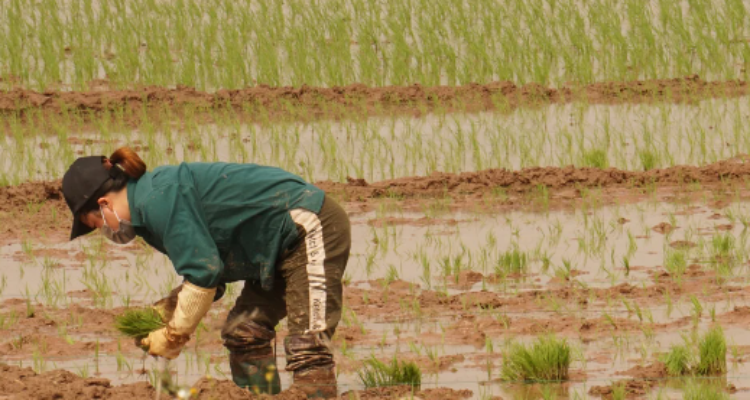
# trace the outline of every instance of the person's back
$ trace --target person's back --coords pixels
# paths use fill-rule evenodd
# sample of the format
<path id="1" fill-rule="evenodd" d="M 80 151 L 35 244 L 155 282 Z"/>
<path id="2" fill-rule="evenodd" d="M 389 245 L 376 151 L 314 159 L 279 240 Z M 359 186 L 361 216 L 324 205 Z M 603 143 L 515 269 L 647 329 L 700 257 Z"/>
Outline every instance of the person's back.
<path id="1" fill-rule="evenodd" d="M 325 195 L 322 191 L 293 174 L 277 168 L 250 164 L 214 163 L 182 163 L 178 165 L 161 166 L 143 175 L 135 184 L 132 191 L 134 208 L 146 219 L 148 215 L 163 214 L 185 202 L 182 198 L 186 196 L 195 197 L 195 203 L 224 264 L 219 280 L 223 282 L 250 280 L 261 282 L 264 287 L 271 288 L 274 268 L 279 253 L 289 249 L 298 241 L 297 229 L 288 212 L 293 209 L 302 208 L 315 213 L 319 212 Z M 163 244 L 164 238 L 156 237 L 148 232 L 139 232 L 147 242 L 164 253 L 169 253 Z M 215 278 L 199 277 L 199 281 L 215 281 Z"/>

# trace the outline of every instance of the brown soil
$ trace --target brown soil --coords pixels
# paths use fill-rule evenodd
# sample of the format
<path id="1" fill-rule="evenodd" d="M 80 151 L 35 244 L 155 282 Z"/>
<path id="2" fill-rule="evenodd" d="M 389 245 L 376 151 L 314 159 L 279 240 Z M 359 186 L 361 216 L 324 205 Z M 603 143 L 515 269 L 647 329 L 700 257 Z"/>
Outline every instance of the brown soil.
<path id="1" fill-rule="evenodd" d="M 128 400 L 135 399 L 155 398 L 155 390 L 147 381 L 113 387 L 108 379 L 98 378 L 84 378 L 64 370 L 56 370 L 40 374 L 35 373 L 31 368 L 22 368 L 0 364 L 0 399 L 9 399 L 18 400 L 27 399 L 48 400 L 57 399 L 61 400 L 94 399 Z M 194 398 L 201 400 L 216 399 L 238 400 L 243 399 L 259 399 L 306 400 L 306 394 L 292 387 L 275 396 L 256 396 L 247 391 L 238 387 L 232 381 L 203 378 L 193 385 Z M 391 399 L 414 395 L 418 398 L 429 400 L 439 400 L 458 399 L 471 397 L 472 392 L 468 390 L 454 390 L 446 388 L 429 389 L 414 391 L 409 386 L 398 386 L 396 387 L 380 388 L 347 392 L 341 395 L 342 399 L 355 398 L 366 400 Z M 162 398 L 171 398 L 165 394 Z"/>
<path id="2" fill-rule="evenodd" d="M 594 386 L 590 389 L 589 394 L 601 397 L 605 399 L 611 399 L 613 396 L 613 388 L 619 386 L 624 386 L 627 398 L 645 396 L 651 388 L 668 376 L 666 368 L 662 362 L 656 362 L 646 366 L 636 366 L 626 371 L 618 372 L 617 375 L 623 375 L 632 376 L 632 379 L 618 381 L 608 386 Z"/>
<path id="3" fill-rule="evenodd" d="M 486 84 L 470 84 L 453 87 L 445 86 L 425 87 L 420 85 L 375 87 L 358 84 L 328 88 L 303 86 L 299 87 L 271 87 L 263 85 L 235 90 L 221 90 L 211 93 L 180 86 L 173 89 L 153 86 L 139 87 L 127 90 L 110 90 L 107 85 L 100 85 L 98 90 L 76 92 L 51 90 L 40 92 L 18 88 L 0 94 L 0 113 L 24 115 L 35 112 L 53 116 L 73 112 L 78 113 L 85 123 L 102 113 L 116 110 L 128 124 L 139 125 L 146 109 L 149 118 L 175 119 L 185 112 L 211 122 L 215 111 L 234 111 L 237 117 L 256 121 L 358 118 L 362 116 L 404 114 L 417 115 L 435 110 L 472 112 L 485 110 L 506 111 L 519 107 L 579 101 L 595 104 L 641 103 L 646 102 L 690 102 L 703 98 L 744 96 L 748 93 L 748 84 L 743 81 L 705 82 L 695 74 L 683 78 L 641 81 L 596 83 L 583 86 L 567 86 L 555 89 L 532 83 L 518 86 L 511 82 L 494 82 Z"/>
<path id="4" fill-rule="evenodd" d="M 340 194 L 344 198 L 359 201 L 377 198 L 394 198 L 399 199 L 421 197 L 437 198 L 488 194 L 502 189 L 505 195 L 515 193 L 529 193 L 541 186 L 558 191 L 561 197 L 581 198 L 581 188 L 624 188 L 672 185 L 683 185 L 691 183 L 714 184 L 736 180 L 742 182 L 750 176 L 750 164 L 743 159 L 735 158 L 699 167 L 695 166 L 678 166 L 647 171 L 629 171 L 613 168 L 601 169 L 586 167 L 534 167 L 513 171 L 505 169 L 492 169 L 475 172 L 466 172 L 458 174 L 435 172 L 429 176 L 419 177 L 406 177 L 366 184 L 337 183 L 328 181 L 318 182 L 317 185 L 328 192 Z"/>
<path id="5" fill-rule="evenodd" d="M 658 224 L 652 228 L 655 232 L 662 234 L 668 234 L 672 232 L 673 230 L 677 228 L 668 223 L 664 222 Z"/>
<path id="6" fill-rule="evenodd" d="M 419 227 L 436 225 L 445 226 L 452 226 L 457 224 L 461 221 L 452 218 L 446 219 L 425 217 L 417 218 L 384 217 L 384 218 L 371 219 L 367 221 L 367 224 L 374 227 L 380 227 L 398 225 L 420 226 Z"/>
<path id="7" fill-rule="evenodd" d="M 493 275 L 485 276 L 477 271 L 464 271 L 449 279 L 451 287 L 465 290 L 484 279 L 488 284 L 489 291 L 468 292 L 449 295 L 398 280 L 387 284 L 383 281 L 370 281 L 367 289 L 352 285 L 344 286 L 345 304 L 364 322 L 390 322 L 440 319 L 444 331 L 428 328 L 416 334 L 393 332 L 401 342 L 431 345 L 447 343 L 471 345 L 480 348 L 486 344 L 486 338 L 497 338 L 509 335 L 532 335 L 554 332 L 588 342 L 616 332 L 638 332 L 645 325 L 634 312 L 613 314 L 605 318 L 600 311 L 608 299 L 623 299 L 644 309 L 663 303 L 666 292 L 677 302 L 694 294 L 702 303 L 723 301 L 730 293 L 734 301 L 744 301 L 750 298 L 750 287 L 727 286 L 713 272 L 695 264 L 689 266 L 679 284 L 664 271 L 654 274 L 654 284 L 646 286 L 624 283 L 608 288 L 583 288 L 571 282 L 529 291 L 499 291 L 493 283 L 498 278 Z M 5 340 L 0 339 L 0 357 L 17 360 L 30 357 L 35 351 L 45 357 L 53 357 L 93 354 L 97 348 L 103 354 L 115 354 L 119 350 L 132 355 L 142 354 L 130 342 L 119 337 L 113 328 L 113 317 L 123 312 L 123 308 L 103 309 L 85 307 L 87 292 L 71 293 L 77 303 L 64 308 L 56 308 L 35 304 L 33 317 L 26 317 L 27 306 L 25 299 L 10 299 L 0 303 L 0 317 L 5 319 L 4 331 L 7 335 Z M 348 326 L 341 324 L 333 341 L 340 345 L 345 341 L 348 346 L 377 346 L 382 344 L 383 336 L 357 325 Z M 228 303 L 222 301 L 206 321 L 209 331 L 201 336 L 200 347 L 220 350 L 223 344 L 219 334 L 226 316 Z M 733 311 L 717 315 L 717 320 L 726 325 L 743 324 L 750 320 L 749 308 L 738 306 Z M 685 317 L 647 324 L 652 331 L 670 331 L 688 326 L 692 317 Z M 461 360 L 442 356 L 438 365 L 427 359 L 414 359 L 425 370 L 444 369 Z M 550 304 L 559 304 L 580 309 L 578 313 L 556 312 Z M 359 363 L 339 364 L 339 370 L 352 372 L 359 367 Z M 60 329 L 75 337 L 75 341 L 67 341 Z M 283 331 L 278 338 L 283 341 Z"/>
<path id="8" fill-rule="evenodd" d="M 340 397 L 344 399 L 355 398 L 363 400 L 398 399 L 405 398 L 410 399 L 412 398 L 440 400 L 445 400 L 462 399 L 471 397 L 473 393 L 468 390 L 456 390 L 445 388 L 428 389 L 416 391 L 408 386 L 396 386 L 384 388 L 375 388 L 362 391 L 355 391 L 343 393 Z"/>

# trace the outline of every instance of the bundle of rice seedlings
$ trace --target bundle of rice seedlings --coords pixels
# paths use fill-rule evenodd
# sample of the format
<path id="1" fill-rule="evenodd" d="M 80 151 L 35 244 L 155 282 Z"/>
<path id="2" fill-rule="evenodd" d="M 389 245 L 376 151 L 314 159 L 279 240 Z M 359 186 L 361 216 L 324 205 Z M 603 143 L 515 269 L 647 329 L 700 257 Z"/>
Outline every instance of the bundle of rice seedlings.
<path id="1" fill-rule="evenodd" d="M 115 318 L 115 328 L 125 335 L 133 338 L 140 339 L 147 337 L 148 334 L 165 326 L 161 316 L 157 311 L 152 308 L 148 307 L 127 310 L 125 313 Z"/>
<path id="2" fill-rule="evenodd" d="M 679 345 L 674 345 L 666 355 L 662 358 L 662 362 L 664 363 L 668 373 L 673 376 L 680 376 L 688 373 L 692 362 L 692 359 L 690 351 L 687 346 Z"/>
<path id="3" fill-rule="evenodd" d="M 699 361 L 695 371 L 700 375 L 713 375 L 722 374 L 727 371 L 726 356 L 726 341 L 723 330 L 720 326 L 715 326 L 704 335 L 698 343 Z"/>
<path id="4" fill-rule="evenodd" d="M 421 370 L 415 363 L 404 361 L 400 362 L 394 357 L 390 364 L 386 364 L 378 360 L 372 355 L 371 358 L 365 361 L 365 366 L 358 373 L 360 379 L 366 388 L 391 386 L 400 385 L 410 385 L 418 391 L 421 385 Z"/>
<path id="5" fill-rule="evenodd" d="M 685 338 L 686 345 L 673 345 L 668 353 L 660 358 L 664 363 L 669 374 L 673 376 L 681 376 L 691 374 L 702 376 L 719 375 L 726 373 L 727 369 L 726 356 L 726 339 L 723 331 L 721 327 L 717 325 L 712 328 L 695 342 Z"/>
<path id="6" fill-rule="evenodd" d="M 571 361 L 571 348 L 565 339 L 558 339 L 551 335 L 539 337 L 531 346 L 512 342 L 505 351 L 501 373 L 502 379 L 509 381 L 555 381 L 568 379 L 568 372 Z"/>

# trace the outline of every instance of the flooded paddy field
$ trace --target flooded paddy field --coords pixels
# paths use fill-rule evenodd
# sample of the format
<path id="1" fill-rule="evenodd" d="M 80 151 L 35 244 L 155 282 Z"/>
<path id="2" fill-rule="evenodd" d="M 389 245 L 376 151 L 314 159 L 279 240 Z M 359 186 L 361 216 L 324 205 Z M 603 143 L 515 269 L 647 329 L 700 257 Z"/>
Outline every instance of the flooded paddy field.
<path id="1" fill-rule="evenodd" d="M 168 258 L 140 240 L 115 246 L 98 232 L 70 242 L 70 213 L 61 190 L 61 176 L 76 157 L 107 154 L 124 145 L 135 149 L 150 167 L 188 162 L 255 163 L 283 168 L 316 185 L 341 204 L 352 223 L 351 255 L 345 272 L 341 323 L 332 339 L 340 399 L 745 399 L 750 397 L 750 92 L 747 85 L 750 48 L 750 4 L 746 1 L 608 1 L 448 2 L 352 0 L 235 2 L 84 1 L 0 2 L 0 67 L 0 399 L 159 398 L 240 399 L 259 397 L 234 385 L 220 332 L 244 283 L 231 283 L 203 320 L 180 356 L 169 363 L 149 356 L 115 328 L 115 318 L 132 308 L 149 306 L 182 282 Z M 421 377 L 420 385 L 374 384 L 366 379 L 368 368 L 394 361 L 412 364 Z M 281 370 L 282 399 L 306 398 L 292 383 L 283 348 L 289 330 L 285 319 L 276 328 L 275 357 Z"/>
<path id="2" fill-rule="evenodd" d="M 721 198 L 710 198 L 711 190 L 699 189 L 679 201 L 659 188 L 639 201 L 613 203 L 606 193 L 591 195 L 580 204 L 560 207 L 494 205 L 506 209 L 495 212 L 492 206 L 448 205 L 444 199 L 403 200 L 371 199 L 372 204 L 349 202 L 347 207 L 353 226 L 352 256 L 345 277 L 345 308 L 335 339 L 341 391 L 362 390 L 357 373 L 367 357 L 416 361 L 423 373 L 422 391 L 437 388 L 455 390 L 447 396 L 522 398 L 537 398 L 543 394 L 594 399 L 622 384 L 631 395 L 680 399 L 687 386 L 705 383 L 699 378 L 670 376 L 661 360 L 670 347 L 690 342 L 713 326 L 721 325 L 727 342 L 727 374 L 709 382 L 738 395 L 750 389 L 744 382 L 750 346 L 743 333 L 750 316 L 748 269 L 750 205 L 743 185 Z M 28 367 L 41 375 L 61 368 L 83 379 L 108 379 L 115 392 L 147 382 L 156 364 L 113 329 L 113 318 L 129 306 L 148 304 L 179 283 L 166 257 L 140 244 L 117 246 L 94 234 L 88 239 L 71 243 L 54 239 L 9 241 L 0 249 L 3 265 L 1 326 L 6 335 L 0 350 L 4 362 L 13 367 Z M 218 333 L 242 283 L 230 285 L 226 297 L 215 305 L 203 328 L 171 367 L 175 379 L 183 385 L 208 385 L 205 379 L 228 380 L 227 356 Z M 568 341 L 573 350 L 568 381 L 530 384 L 506 381 L 502 375 L 504 353 L 515 343 L 529 343 L 550 332 Z M 283 322 L 278 341 L 283 340 Z"/>

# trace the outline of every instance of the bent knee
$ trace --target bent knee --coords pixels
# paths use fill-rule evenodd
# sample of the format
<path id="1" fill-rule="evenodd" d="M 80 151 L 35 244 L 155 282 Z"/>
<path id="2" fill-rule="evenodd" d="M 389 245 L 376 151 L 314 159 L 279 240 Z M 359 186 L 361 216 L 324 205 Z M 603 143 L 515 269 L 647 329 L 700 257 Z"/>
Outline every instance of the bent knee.
<path id="1" fill-rule="evenodd" d="M 271 341 L 275 338 L 276 332 L 272 329 L 268 328 L 249 320 L 236 319 L 225 324 L 221 334 L 225 347 L 234 352 L 246 352 L 264 349 L 271 349 Z"/>

